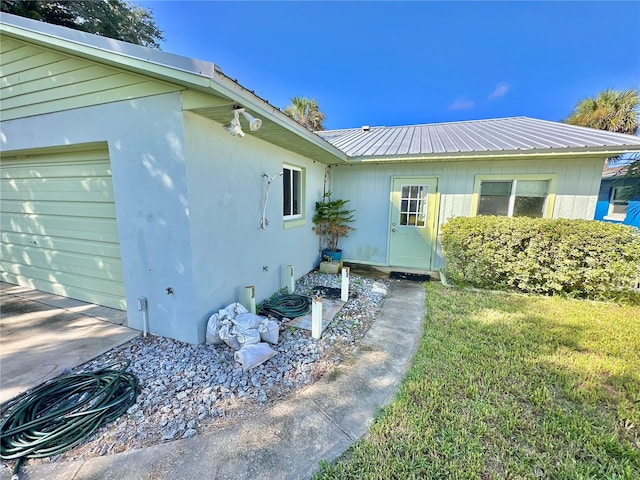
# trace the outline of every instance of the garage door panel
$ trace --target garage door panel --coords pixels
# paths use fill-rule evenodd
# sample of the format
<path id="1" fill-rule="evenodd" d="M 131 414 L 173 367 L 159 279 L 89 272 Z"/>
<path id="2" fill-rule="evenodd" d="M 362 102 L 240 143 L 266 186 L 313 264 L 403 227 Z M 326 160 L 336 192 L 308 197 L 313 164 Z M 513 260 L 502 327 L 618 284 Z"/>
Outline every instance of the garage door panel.
<path id="1" fill-rule="evenodd" d="M 94 144 L 90 146 L 78 146 L 39 152 L 30 151 L 20 155 L 3 154 L 0 185 L 1 203 L 0 268 L 3 280 L 9 282 L 115 308 L 125 309 L 123 277 L 110 166 L 106 145 L 99 148 Z"/>
<path id="2" fill-rule="evenodd" d="M 29 162 L 29 166 L 12 166 L 4 171 L 0 177 L 4 181 L 9 179 L 16 181 L 22 179 L 40 179 L 45 178 L 49 179 L 64 178 L 102 178 L 111 179 L 111 170 L 109 165 L 104 163 L 109 158 L 104 158 L 96 160 L 92 160 L 93 163 L 83 163 L 82 167 L 72 162 L 59 162 L 54 166 L 47 162 Z M 82 161 L 82 155 L 79 155 L 79 161 Z"/>
<path id="3" fill-rule="evenodd" d="M 57 236 L 76 239 L 105 242 L 118 243 L 117 232 L 113 232 L 113 220 L 105 219 L 97 219 L 85 217 L 52 216 L 21 215 L 8 213 L 3 215 L 0 225 L 3 231 L 12 231 L 16 233 L 33 234 L 47 236 Z"/>
<path id="4" fill-rule="evenodd" d="M 45 265 L 52 270 L 67 272 L 71 274 L 87 276 L 91 277 L 99 273 L 99 276 L 110 280 L 122 278 L 122 271 L 119 258 L 99 257 L 92 255 L 80 254 L 68 252 L 45 249 L 34 247 L 23 247 L 19 249 L 15 248 L 11 249 L 3 246 L 1 250 L 2 252 L 2 258 L 4 262 L 30 266 L 35 265 Z M 95 271 L 100 269 L 100 273 Z"/>
<path id="5" fill-rule="evenodd" d="M 110 180 L 102 179 L 64 178 L 66 179 L 22 179 L 18 181 L 5 181 L 1 186 L 3 193 L 3 199 L 12 200 L 64 201 L 87 202 L 113 202 L 112 187 Z"/>
<path id="6" fill-rule="evenodd" d="M 37 279 L 48 282 L 52 285 L 56 285 L 62 288 L 82 289 L 88 291 L 93 291 L 98 294 L 115 295 L 120 295 L 124 296 L 124 290 L 121 283 L 105 278 L 101 279 L 84 275 L 40 267 L 32 265 L 18 264 L 2 260 L 0 263 L 4 274 L 11 276 Z"/>
<path id="7" fill-rule="evenodd" d="M 2 212 L 22 214 L 51 215 L 66 215 L 71 211 L 76 211 L 81 207 L 85 216 L 97 218 L 107 218 L 114 219 L 114 208 L 112 203 L 82 202 L 66 202 L 62 201 L 58 202 L 32 201 L 4 200 L 2 207 Z"/>
<path id="8" fill-rule="evenodd" d="M 92 242 L 85 240 L 79 240 L 28 234 L 22 234 L 10 232 L 2 232 L 1 239 L 3 248 L 28 247 L 36 245 L 44 249 L 60 251 L 73 252 L 83 254 L 93 255 L 101 257 L 108 257 L 120 260 L 120 249 L 118 244 L 113 244 L 101 242 Z"/>
<path id="9" fill-rule="evenodd" d="M 0 261 L 1 275 L 2 281 L 56 294 L 59 295 L 122 310 L 126 309 L 123 289 L 109 289 L 109 285 L 89 285 L 81 283 L 77 283 L 83 278 L 71 276 L 57 272 L 49 272 L 45 270 L 33 268 L 31 269 L 24 269 L 23 274 L 17 273 L 9 272 L 4 269 L 4 265 Z M 95 287 L 101 289 L 96 292 Z M 46 278 L 40 278 L 41 275 Z"/>

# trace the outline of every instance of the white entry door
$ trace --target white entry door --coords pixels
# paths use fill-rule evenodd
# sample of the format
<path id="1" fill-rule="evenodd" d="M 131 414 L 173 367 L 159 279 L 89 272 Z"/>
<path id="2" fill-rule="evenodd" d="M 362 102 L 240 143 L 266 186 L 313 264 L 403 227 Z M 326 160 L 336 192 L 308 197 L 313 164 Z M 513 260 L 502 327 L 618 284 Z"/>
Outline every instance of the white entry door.
<path id="1" fill-rule="evenodd" d="M 438 179 L 431 177 L 394 177 L 392 182 L 389 234 L 389 265 L 394 266 L 421 269 L 431 269 L 435 250 L 436 241 L 438 206 L 439 201 L 438 190 Z"/>

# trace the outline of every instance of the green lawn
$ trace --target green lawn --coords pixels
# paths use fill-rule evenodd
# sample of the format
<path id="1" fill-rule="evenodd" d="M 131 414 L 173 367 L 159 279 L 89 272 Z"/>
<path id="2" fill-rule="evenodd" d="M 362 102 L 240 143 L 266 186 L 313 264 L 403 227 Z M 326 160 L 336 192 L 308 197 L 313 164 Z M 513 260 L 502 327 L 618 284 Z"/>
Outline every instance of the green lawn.
<path id="1" fill-rule="evenodd" d="M 334 464 L 323 464 L 315 479 L 360 479 L 467 478 L 640 479 L 640 308 L 607 303 L 501 293 L 478 293 L 444 288 L 437 284 L 427 284 L 426 316 L 424 334 L 412 365 L 393 402 L 380 412 L 366 437 L 357 442 Z"/>

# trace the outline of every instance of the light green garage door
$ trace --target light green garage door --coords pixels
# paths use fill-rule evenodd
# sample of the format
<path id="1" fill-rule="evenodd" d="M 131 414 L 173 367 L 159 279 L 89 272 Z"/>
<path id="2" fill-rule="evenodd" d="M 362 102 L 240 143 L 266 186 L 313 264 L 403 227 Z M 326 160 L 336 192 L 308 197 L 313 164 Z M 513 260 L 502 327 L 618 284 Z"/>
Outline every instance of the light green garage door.
<path id="1" fill-rule="evenodd" d="M 4 155 L 1 159 L 0 210 L 1 218 L 0 269 L 3 281 L 118 309 L 125 309 L 124 290 L 110 164 L 106 146 L 87 146 Z"/>

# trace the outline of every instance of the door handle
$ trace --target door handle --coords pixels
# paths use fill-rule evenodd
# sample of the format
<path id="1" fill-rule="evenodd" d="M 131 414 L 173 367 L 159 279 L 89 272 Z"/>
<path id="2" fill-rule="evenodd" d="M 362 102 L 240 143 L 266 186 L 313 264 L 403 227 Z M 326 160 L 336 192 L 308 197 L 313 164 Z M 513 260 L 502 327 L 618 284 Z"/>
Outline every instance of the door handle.
<path id="1" fill-rule="evenodd" d="M 395 232 L 397 230 L 394 228 L 392 228 L 392 232 Z"/>

